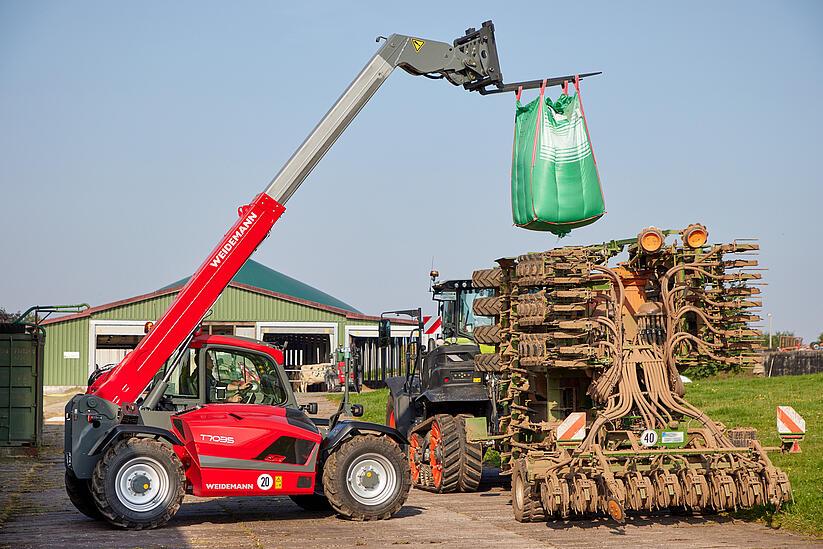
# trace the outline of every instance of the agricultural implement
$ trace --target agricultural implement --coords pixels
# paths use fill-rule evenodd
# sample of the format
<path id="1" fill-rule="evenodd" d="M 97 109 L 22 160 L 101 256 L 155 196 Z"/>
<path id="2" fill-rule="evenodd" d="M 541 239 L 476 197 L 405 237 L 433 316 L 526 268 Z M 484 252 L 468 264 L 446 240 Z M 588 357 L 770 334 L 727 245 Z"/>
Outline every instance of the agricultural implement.
<path id="1" fill-rule="evenodd" d="M 757 363 L 763 335 L 751 325 L 760 319 L 752 310 L 759 307 L 761 273 L 756 271 L 758 244 L 749 240 L 709 246 L 706 227 L 692 224 L 681 232 L 646 228 L 636 238 L 588 246 L 571 246 L 499 260 L 496 268 L 473 272 L 473 287 L 491 289 L 495 295 L 474 300 L 474 313 L 494 316 L 495 323 L 472 330 L 476 343 L 495 346 L 495 353 L 476 355 L 476 368 L 497 378 L 500 419 L 485 440 L 496 440 L 512 477 L 512 496 L 515 519 L 524 522 L 602 513 L 622 522 L 626 512 L 665 509 L 717 511 L 769 504 L 778 507 L 792 498 L 787 474 L 774 466 L 758 440 L 743 440 L 686 401 L 679 369 L 699 365 L 745 367 Z"/>

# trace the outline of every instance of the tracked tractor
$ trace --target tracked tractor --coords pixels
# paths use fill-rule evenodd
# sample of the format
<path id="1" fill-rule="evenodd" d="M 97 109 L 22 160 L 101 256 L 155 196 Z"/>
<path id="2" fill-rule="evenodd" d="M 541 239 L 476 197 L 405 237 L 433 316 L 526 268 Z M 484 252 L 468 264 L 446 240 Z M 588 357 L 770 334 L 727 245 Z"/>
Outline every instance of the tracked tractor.
<path id="1" fill-rule="evenodd" d="M 433 270 L 431 290 L 442 322 L 442 339 L 429 341 L 424 349 L 421 336 L 423 327 L 420 310 L 398 311 L 418 320 L 417 337 L 405 369 L 407 375 L 388 378 L 385 383 L 389 389 L 386 411 L 386 424 L 396 428 L 409 439 L 408 455 L 413 485 L 423 489 L 437 492 L 476 491 L 481 481 L 485 444 L 473 440 L 473 435 L 494 433 L 497 425 L 496 382 L 494 375 L 477 369 L 475 363 L 484 350 L 488 357 L 496 357 L 494 347 L 475 343 L 475 333 L 494 324 L 493 318 L 482 315 L 482 300 L 492 295 L 492 289 L 475 289 L 471 280 L 438 281 Z M 385 341 L 388 328 L 383 328 L 381 340 Z M 480 300 L 481 308 L 473 307 Z"/>
<path id="2" fill-rule="evenodd" d="M 345 129 L 398 66 L 410 74 L 448 82 L 483 95 L 560 85 L 576 76 L 504 84 L 499 64 L 493 26 L 490 21 L 449 43 L 396 34 L 378 38 L 382 45 L 262 193 L 237 210 L 238 218 L 136 348 L 112 369 L 101 373 L 91 382 L 86 393 L 77 395 L 67 404 L 64 449 L 67 491 L 80 512 L 124 528 L 151 528 L 163 525 L 175 515 L 186 493 L 202 496 L 229 496 L 282 495 L 321 498 L 345 517 L 367 520 L 387 518 L 399 509 L 408 494 L 408 462 L 396 459 L 406 439 L 393 428 L 337 418 L 328 425 L 309 419 L 296 405 L 282 371 L 282 356 L 256 341 L 199 337 L 196 330 L 216 300 L 282 215 L 289 200 Z"/>

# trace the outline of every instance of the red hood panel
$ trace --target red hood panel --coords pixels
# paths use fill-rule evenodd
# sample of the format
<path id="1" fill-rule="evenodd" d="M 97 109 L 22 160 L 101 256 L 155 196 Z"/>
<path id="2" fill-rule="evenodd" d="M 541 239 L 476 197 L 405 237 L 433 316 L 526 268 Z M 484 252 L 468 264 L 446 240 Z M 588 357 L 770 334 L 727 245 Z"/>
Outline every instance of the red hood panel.
<path id="1" fill-rule="evenodd" d="M 318 444 L 322 438 L 320 434 L 289 422 L 285 408 L 281 407 L 246 404 L 211 404 L 175 417 L 183 423 L 185 443 L 193 455 L 205 455 L 235 459 L 255 459 L 278 438 L 285 436 L 308 440 Z"/>

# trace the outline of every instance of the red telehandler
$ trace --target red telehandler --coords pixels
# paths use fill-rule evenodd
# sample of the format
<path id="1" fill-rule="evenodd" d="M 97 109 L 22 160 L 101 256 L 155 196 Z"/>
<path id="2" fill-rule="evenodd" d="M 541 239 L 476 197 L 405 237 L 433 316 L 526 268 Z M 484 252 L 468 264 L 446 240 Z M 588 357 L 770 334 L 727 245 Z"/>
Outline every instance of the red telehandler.
<path id="1" fill-rule="evenodd" d="M 162 526 L 176 514 L 186 493 L 202 496 L 290 495 L 302 507 L 312 508 L 328 503 L 343 517 L 364 520 L 388 518 L 402 507 L 410 486 L 409 466 L 402 447 L 408 444 L 404 436 L 390 427 L 332 416 L 329 420 L 311 420 L 297 404 L 283 370 L 282 352 L 257 341 L 234 337 L 197 335 L 198 326 L 229 282 L 264 239 L 285 209 L 284 205 L 343 131 L 397 66 L 411 74 L 441 79 L 482 94 L 512 92 L 520 88 L 560 85 L 572 76 L 504 85 L 498 61 L 493 26 L 489 20 L 478 30 L 470 29 L 451 44 L 395 34 L 384 40 L 382 46 L 263 192 L 237 211 L 240 216 L 138 346 L 113 369 L 98 374 L 84 394 L 76 395 L 66 406 L 65 443 L 66 489 L 72 501 L 81 512 L 123 528 L 140 529 Z"/>

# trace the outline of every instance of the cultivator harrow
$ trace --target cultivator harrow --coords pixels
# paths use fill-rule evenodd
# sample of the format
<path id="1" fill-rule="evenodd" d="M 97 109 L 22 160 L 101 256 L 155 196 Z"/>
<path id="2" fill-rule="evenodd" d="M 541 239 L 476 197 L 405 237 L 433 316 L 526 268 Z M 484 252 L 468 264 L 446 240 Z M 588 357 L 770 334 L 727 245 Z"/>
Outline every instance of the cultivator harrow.
<path id="1" fill-rule="evenodd" d="M 476 342 L 496 345 L 496 354 L 476 355 L 476 369 L 497 372 L 501 413 L 499 431 L 504 438 L 502 458 L 513 474 L 515 517 L 527 521 L 578 514 L 606 513 L 621 521 L 625 512 L 676 508 L 696 511 L 744 508 L 762 504 L 780 505 L 792 497 L 787 476 L 773 465 L 756 439 L 743 448 L 734 445 L 725 428 L 686 401 L 679 370 L 694 366 L 708 371 L 755 365 L 763 336 L 752 325 L 758 320 L 760 272 L 756 271 L 758 244 L 750 241 L 709 246 L 704 226 L 694 224 L 679 232 L 646 228 L 634 239 L 589 246 L 566 247 L 498 261 L 499 268 L 474 272 L 474 287 L 495 289 L 495 296 L 475 299 L 474 314 L 495 317 L 495 324 L 475 328 Z M 625 251 L 629 257 L 616 264 L 615 257 Z"/>

